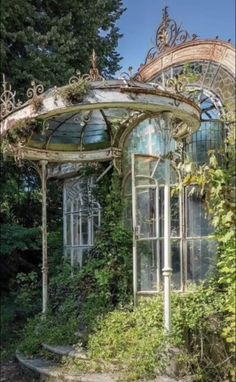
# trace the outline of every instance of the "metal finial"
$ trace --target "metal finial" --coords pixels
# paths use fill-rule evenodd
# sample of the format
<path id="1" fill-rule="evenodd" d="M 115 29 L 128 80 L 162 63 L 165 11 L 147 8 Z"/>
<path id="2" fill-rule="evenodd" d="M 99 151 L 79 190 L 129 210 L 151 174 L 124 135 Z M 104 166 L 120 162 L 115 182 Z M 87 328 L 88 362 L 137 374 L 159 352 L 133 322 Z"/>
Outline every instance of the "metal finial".
<path id="1" fill-rule="evenodd" d="M 93 48 L 91 59 L 92 69 L 91 67 L 89 74 L 89 78 L 87 78 L 91 81 L 100 81 L 105 79 L 100 75 L 98 68 L 97 70 L 97 56 L 95 51 Z"/>
<path id="2" fill-rule="evenodd" d="M 6 82 L 5 74 L 3 74 L 3 79 L 2 83 L 3 91 L 1 94 L 0 99 L 0 104 L 1 118 L 3 118 L 13 111 L 19 108 L 22 104 L 23 103 L 18 100 L 17 103 L 15 99 L 16 93 L 16 91 L 13 91 L 10 83 Z"/>
<path id="3" fill-rule="evenodd" d="M 90 60 L 92 65 L 92 69 L 95 70 L 97 69 L 97 56 L 95 51 L 93 48 L 92 53 L 92 55 Z"/>
<path id="4" fill-rule="evenodd" d="M 83 74 L 83 76 L 79 70 L 76 70 L 76 74 L 69 79 L 69 84 L 78 83 L 82 82 L 83 81 L 87 81 L 91 82 L 96 81 L 102 81 L 106 80 L 101 76 L 98 69 L 97 68 L 97 63 L 98 59 L 95 51 L 93 48 L 91 58 L 90 57 L 91 66 L 92 66 L 89 72 L 89 74 Z"/>
<path id="5" fill-rule="evenodd" d="M 164 0 L 164 5 L 162 11 L 162 19 L 161 23 L 156 32 L 155 46 L 150 49 L 147 54 L 145 62 L 146 64 L 155 58 L 161 53 L 167 49 L 181 44 L 191 40 L 191 38 L 187 31 L 183 30 L 181 26 L 177 26 L 175 20 L 171 19 L 169 16 L 168 8 L 166 0 Z M 193 39 L 196 39 L 197 35 L 193 35 Z"/>

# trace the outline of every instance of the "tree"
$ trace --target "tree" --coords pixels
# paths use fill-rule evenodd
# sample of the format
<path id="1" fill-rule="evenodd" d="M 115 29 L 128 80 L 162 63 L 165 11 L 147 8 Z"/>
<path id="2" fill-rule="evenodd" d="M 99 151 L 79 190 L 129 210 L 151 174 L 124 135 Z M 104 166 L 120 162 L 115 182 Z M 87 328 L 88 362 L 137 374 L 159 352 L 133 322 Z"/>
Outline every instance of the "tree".
<path id="1" fill-rule="evenodd" d="M 83 73 L 88 73 L 90 66 L 90 56 L 94 48 L 99 58 L 98 67 L 107 76 L 113 75 L 119 68 L 120 55 L 116 51 L 118 40 L 122 36 L 115 24 L 124 11 L 121 0 L 65 0 L 61 2 L 57 0 L 10 0 L 1 2 L 1 70 L 17 91 L 17 95 L 22 97 L 33 78 L 47 86 L 64 85 L 77 68 Z"/>
<path id="2" fill-rule="evenodd" d="M 61 2 L 57 0 L 10 0 L 1 2 L 1 70 L 17 92 L 17 98 L 25 97 L 25 93 L 32 79 L 43 83 L 46 87 L 65 84 L 77 68 L 83 73 L 88 73 L 91 66 L 90 59 L 92 51 L 94 48 L 99 58 L 98 66 L 105 76 L 112 76 L 119 68 L 120 55 L 116 53 L 117 42 L 121 35 L 115 24 L 124 11 L 121 0 L 65 0 Z M 26 165 L 18 167 L 10 161 L 5 162 L 1 161 L 1 168 L 2 180 L 1 185 L 1 222 L 3 226 L 2 237 L 9 244 L 4 253 L 4 264 L 13 263 L 18 264 L 13 273 L 20 267 L 18 260 L 19 246 L 14 245 L 16 241 L 23 242 L 27 235 L 31 236 L 31 227 L 41 226 L 40 181 L 34 170 Z M 58 192 L 50 191 L 50 181 L 48 187 L 48 217 L 49 231 L 56 231 L 60 230 L 62 218 L 62 210 L 61 203 L 62 191 L 57 186 Z M 29 257 L 27 253 L 21 248 L 21 258 Z M 16 232 L 16 237 L 12 237 L 11 225 Z M 32 212 L 26 214 L 25 210 Z"/>

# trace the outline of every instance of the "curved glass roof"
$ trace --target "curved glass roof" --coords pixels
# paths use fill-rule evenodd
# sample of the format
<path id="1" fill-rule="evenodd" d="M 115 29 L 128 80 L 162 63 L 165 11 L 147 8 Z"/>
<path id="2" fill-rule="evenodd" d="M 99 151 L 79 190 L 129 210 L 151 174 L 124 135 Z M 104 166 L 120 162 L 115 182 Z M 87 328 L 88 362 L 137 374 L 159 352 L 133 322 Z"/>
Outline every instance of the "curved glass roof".
<path id="1" fill-rule="evenodd" d="M 120 109 L 113 109 L 99 109 L 87 111 L 83 111 L 58 115 L 53 116 L 45 122 L 43 132 L 39 134 L 34 133 L 28 143 L 28 146 L 51 150 L 61 150 L 65 151 L 76 150 L 90 150 L 109 147 L 112 140 L 116 123 L 118 123 L 129 116 L 132 110 Z"/>

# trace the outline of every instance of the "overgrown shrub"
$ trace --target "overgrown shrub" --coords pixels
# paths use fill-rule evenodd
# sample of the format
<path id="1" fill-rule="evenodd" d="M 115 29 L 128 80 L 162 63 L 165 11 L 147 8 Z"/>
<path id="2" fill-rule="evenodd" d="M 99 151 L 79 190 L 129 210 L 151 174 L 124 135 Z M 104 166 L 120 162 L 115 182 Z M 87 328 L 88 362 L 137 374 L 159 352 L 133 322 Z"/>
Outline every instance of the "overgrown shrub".
<path id="1" fill-rule="evenodd" d="M 49 305 L 47 315 L 43 320 L 30 321 L 26 328 L 24 336 L 24 342 L 21 347 L 22 351 L 29 352 L 31 351 L 36 352 L 39 348 L 39 343 L 37 339 L 35 344 L 32 338 L 35 332 L 34 328 L 37 324 L 37 329 L 42 335 L 38 336 L 42 342 L 54 341 L 54 344 L 62 343 L 66 344 L 78 341 L 77 332 L 82 332 L 84 345 L 86 342 L 88 333 L 92 331 L 96 323 L 97 318 L 104 315 L 117 306 L 123 306 L 130 302 L 132 290 L 132 234 L 124 228 L 121 223 L 121 212 L 122 210 L 120 192 L 120 178 L 115 174 L 113 178 L 109 177 L 97 191 L 105 205 L 103 209 L 103 222 L 95 245 L 88 253 L 83 268 L 76 267 L 72 270 L 70 265 L 66 263 L 57 266 L 53 276 L 51 276 L 49 284 Z M 62 326 L 64 321 L 66 328 L 71 319 L 77 325 L 71 324 L 74 330 L 69 330 L 68 335 Z M 41 329 L 41 325 L 44 328 L 48 321 L 48 327 L 54 327 L 54 332 L 53 336 L 48 334 L 47 330 Z M 55 333 L 62 333 L 57 337 Z"/>
<path id="2" fill-rule="evenodd" d="M 204 197 L 207 211 L 215 229 L 214 238 L 218 244 L 218 273 L 216 282 L 224 293 L 224 325 L 222 325 L 222 335 L 228 344 L 230 353 L 229 358 L 235 360 L 236 354 L 236 306 L 235 302 L 236 288 L 236 267 L 235 258 L 236 238 L 235 234 L 236 220 L 236 171 L 235 140 L 236 136 L 235 115 L 227 117 L 227 107 L 224 111 L 225 127 L 227 131 L 227 136 L 225 140 L 225 146 L 223 150 L 213 151 L 209 152 L 209 163 L 199 166 L 193 165 L 188 167 L 192 169 L 188 172 L 186 164 L 181 164 L 182 169 L 186 174 L 183 185 L 197 185 L 200 189 L 201 193 Z M 232 366 L 231 373 L 232 380 L 236 380 L 235 368 Z"/>
<path id="3" fill-rule="evenodd" d="M 221 336 L 223 312 L 224 308 L 224 293 L 216 291 L 213 287 L 207 287 L 200 286 L 194 288 L 188 295 L 182 296 L 178 294 L 173 294 L 172 301 L 172 335 L 166 338 L 163 332 L 163 305 L 161 296 L 144 300 L 133 310 L 118 310 L 108 313 L 105 319 L 101 320 L 97 328 L 96 333 L 90 336 L 88 345 L 91 357 L 106 370 L 115 370 L 121 373 L 121 381 L 135 381 L 154 378 L 163 373 L 170 362 L 172 356 L 168 349 L 179 348 L 177 359 L 176 377 L 182 377 L 186 375 L 194 375 L 194 381 L 221 382 L 229 376 L 230 361 L 226 346 Z"/>

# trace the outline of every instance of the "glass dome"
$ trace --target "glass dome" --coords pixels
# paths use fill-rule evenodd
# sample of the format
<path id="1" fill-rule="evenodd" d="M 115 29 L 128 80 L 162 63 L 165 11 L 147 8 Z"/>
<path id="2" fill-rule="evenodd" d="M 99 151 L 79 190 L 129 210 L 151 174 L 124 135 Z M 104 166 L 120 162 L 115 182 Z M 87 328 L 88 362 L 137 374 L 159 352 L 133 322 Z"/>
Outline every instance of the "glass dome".
<path id="1" fill-rule="evenodd" d="M 130 111 L 123 109 L 97 109 L 99 110 L 84 111 L 65 114 L 55 116 L 46 120 L 45 127 L 43 134 L 33 134 L 28 143 L 29 146 L 44 149 L 61 151 L 87 151 L 110 147 L 111 143 L 111 139 L 113 132 L 111 126 L 129 115 Z"/>

